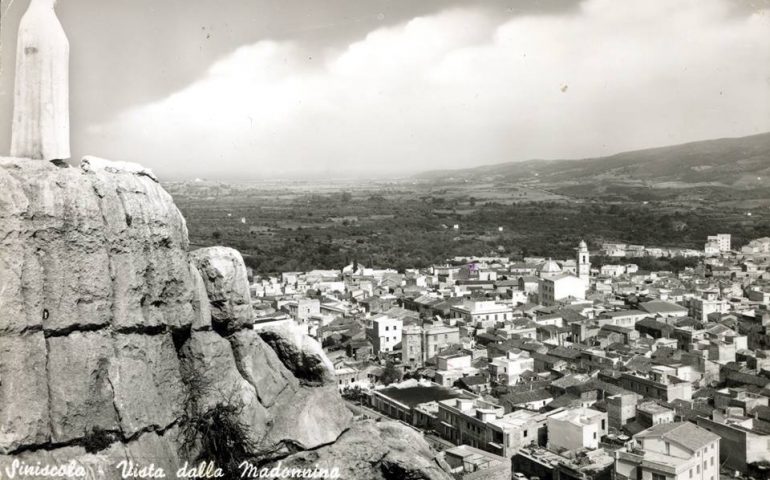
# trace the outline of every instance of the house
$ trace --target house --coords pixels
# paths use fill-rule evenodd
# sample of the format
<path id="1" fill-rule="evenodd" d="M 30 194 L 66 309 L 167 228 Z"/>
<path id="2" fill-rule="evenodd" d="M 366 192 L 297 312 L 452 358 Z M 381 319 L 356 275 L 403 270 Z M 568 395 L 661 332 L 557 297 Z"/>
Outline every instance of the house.
<path id="1" fill-rule="evenodd" d="M 452 386 L 460 379 L 467 376 L 477 375 L 480 371 L 476 368 L 472 367 L 472 355 L 463 351 L 445 354 L 441 354 L 436 357 L 437 363 L 435 382 L 446 387 Z"/>
<path id="2" fill-rule="evenodd" d="M 767 431 L 755 428 L 755 418 L 737 418 L 714 413 L 711 418 L 700 416 L 696 419 L 697 425 L 719 436 L 721 440 L 720 461 L 726 467 L 730 469 L 748 473 L 751 464 L 762 462 L 770 462 L 770 435 Z"/>
<path id="3" fill-rule="evenodd" d="M 490 363 L 488 368 L 492 379 L 506 385 L 514 385 L 518 383 L 521 375 L 526 371 L 534 371 L 534 359 L 530 357 L 528 352 L 515 349 L 507 352 L 506 356 L 494 358 Z"/>
<path id="4" fill-rule="evenodd" d="M 650 316 L 667 319 L 668 318 L 679 318 L 687 316 L 689 312 L 687 308 L 672 302 L 660 300 L 651 300 L 651 301 L 640 303 L 639 307 L 642 311 L 647 312 Z"/>
<path id="5" fill-rule="evenodd" d="M 570 299 L 584 300 L 587 287 L 586 281 L 572 274 L 561 273 L 561 274 L 541 276 L 539 290 L 539 297 L 540 301 L 543 305 L 550 306 L 554 305 L 558 302 Z"/>
<path id="6" fill-rule="evenodd" d="M 470 325 L 476 327 L 484 327 L 494 325 L 496 322 L 509 320 L 513 319 L 513 310 L 511 306 L 492 300 L 468 299 L 461 304 L 450 307 L 450 318 L 457 319 L 462 319 L 466 325 Z"/>
<path id="7" fill-rule="evenodd" d="M 495 454 L 465 445 L 460 445 L 439 453 L 436 459 L 437 463 L 441 466 L 457 480 L 511 480 L 511 463 L 509 459 Z"/>
<path id="8" fill-rule="evenodd" d="M 504 414 L 504 407 L 479 399 L 470 399 L 459 398 L 439 401 L 439 417 L 440 425 L 439 432 L 443 438 L 457 445 L 465 444 L 509 458 L 524 445 L 537 443 L 544 423 L 544 415 L 524 410 Z"/>
<path id="9" fill-rule="evenodd" d="M 689 422 L 661 423 L 633 436 L 633 444 L 616 452 L 615 469 L 615 480 L 636 480 L 640 479 L 661 480 L 718 480 L 720 476 L 720 436 Z"/>
<path id="10" fill-rule="evenodd" d="M 354 368 L 341 365 L 336 367 L 334 371 L 340 393 L 348 389 L 357 387 L 365 389 L 371 387 L 371 383 L 365 372 L 360 371 Z"/>
<path id="11" fill-rule="evenodd" d="M 555 451 L 565 450 L 570 451 L 587 448 L 592 449 L 598 448 L 601 438 L 607 434 L 608 424 L 607 413 L 584 407 L 578 407 L 561 411 L 549 416 L 547 421 L 548 435 L 548 449 Z"/>
<path id="12" fill-rule="evenodd" d="M 692 384 L 688 382 L 668 374 L 664 371 L 659 371 L 656 367 L 652 367 L 649 373 L 645 374 L 639 373 L 634 374 L 626 372 L 621 372 L 616 384 L 625 389 L 637 393 L 642 397 L 670 402 L 676 399 L 687 400 L 692 400 Z"/>
<path id="13" fill-rule="evenodd" d="M 438 427 L 438 419 L 434 413 L 432 419 L 420 419 L 420 412 L 431 412 L 431 408 L 420 409 L 421 406 L 448 399 L 463 398 L 469 398 L 469 394 L 458 389 L 446 388 L 431 382 L 422 382 L 412 379 L 397 384 L 374 390 L 369 393 L 369 404 L 376 410 L 392 418 L 414 425 L 426 426 L 430 429 Z"/>
<path id="14" fill-rule="evenodd" d="M 370 319 L 370 323 L 366 330 L 366 336 L 372 344 L 375 354 L 392 352 L 396 345 L 400 344 L 402 340 L 403 321 L 399 319 L 394 318 L 384 314 L 380 314 Z"/>
<path id="15" fill-rule="evenodd" d="M 507 411 L 524 410 L 538 411 L 546 406 L 553 401 L 555 395 L 547 389 L 543 388 L 510 393 L 500 398 L 501 402 Z"/>
<path id="16" fill-rule="evenodd" d="M 483 375 L 470 375 L 460 378 L 457 382 L 457 386 L 467 391 L 479 394 L 489 391 L 489 383 L 488 378 Z"/>

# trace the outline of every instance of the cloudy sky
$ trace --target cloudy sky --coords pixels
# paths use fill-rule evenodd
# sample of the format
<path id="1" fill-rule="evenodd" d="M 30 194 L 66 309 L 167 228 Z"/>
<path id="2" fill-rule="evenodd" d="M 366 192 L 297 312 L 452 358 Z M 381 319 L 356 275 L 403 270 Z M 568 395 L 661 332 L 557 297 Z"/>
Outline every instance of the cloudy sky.
<path id="1" fill-rule="evenodd" d="M 73 156 L 88 154 L 143 163 L 165 178 L 255 179 L 286 176 L 399 175 L 427 169 L 464 167 L 535 158 L 578 158 L 711 138 L 741 136 L 770 131 L 770 0 L 476 0 L 60 0 L 57 11 L 71 42 L 71 96 Z M 3 77 L 0 81 L 0 152 L 8 152 L 16 26 L 29 0 L 16 0 L 3 18 Z"/>

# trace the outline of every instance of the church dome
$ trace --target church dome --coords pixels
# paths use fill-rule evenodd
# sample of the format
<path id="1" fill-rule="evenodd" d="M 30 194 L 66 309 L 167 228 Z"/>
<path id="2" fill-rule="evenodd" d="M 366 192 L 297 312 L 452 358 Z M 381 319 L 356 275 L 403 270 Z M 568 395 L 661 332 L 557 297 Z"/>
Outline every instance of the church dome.
<path id="1" fill-rule="evenodd" d="M 581 240 L 580 244 L 579 242 L 579 248 L 582 249 L 587 249 L 587 245 L 585 241 L 584 240 Z"/>
<path id="2" fill-rule="evenodd" d="M 540 270 L 540 274 L 556 274 L 562 272 L 562 268 L 558 265 L 558 263 L 552 260 L 548 260 L 542 267 Z"/>

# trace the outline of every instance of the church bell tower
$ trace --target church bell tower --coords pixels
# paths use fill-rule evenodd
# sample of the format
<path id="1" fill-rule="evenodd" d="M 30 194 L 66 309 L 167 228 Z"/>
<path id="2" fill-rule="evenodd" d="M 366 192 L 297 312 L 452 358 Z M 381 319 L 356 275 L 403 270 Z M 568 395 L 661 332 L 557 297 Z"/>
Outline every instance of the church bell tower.
<path id="1" fill-rule="evenodd" d="M 582 239 L 577 250 L 577 273 L 579 278 L 585 282 L 586 286 L 588 285 L 590 277 L 590 265 L 589 253 L 587 245 Z"/>

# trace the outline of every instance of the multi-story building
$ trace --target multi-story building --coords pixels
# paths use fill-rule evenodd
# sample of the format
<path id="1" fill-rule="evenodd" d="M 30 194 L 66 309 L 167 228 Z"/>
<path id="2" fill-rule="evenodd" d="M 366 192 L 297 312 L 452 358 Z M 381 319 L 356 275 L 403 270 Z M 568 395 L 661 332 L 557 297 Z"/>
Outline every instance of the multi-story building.
<path id="1" fill-rule="evenodd" d="M 402 363 L 415 367 L 421 367 L 424 362 L 422 350 L 422 327 L 415 324 L 403 325 L 402 334 Z"/>
<path id="2" fill-rule="evenodd" d="M 570 451 L 584 448 L 593 449 L 599 448 L 600 439 L 608 433 L 608 420 L 607 413 L 583 407 L 578 407 L 559 412 L 548 417 L 547 423 L 548 433 L 548 448 L 555 451 L 562 450 Z"/>
<path id="3" fill-rule="evenodd" d="M 669 408 L 665 407 L 654 401 L 649 401 L 638 405 L 636 408 L 636 421 L 642 426 L 647 428 L 664 423 L 673 423 L 675 419 L 675 411 Z"/>
<path id="4" fill-rule="evenodd" d="M 712 244 L 716 245 L 721 253 L 727 253 L 731 251 L 731 234 L 716 234 L 718 235 L 708 236 L 706 244 L 712 243 Z"/>
<path id="5" fill-rule="evenodd" d="M 678 399 L 688 401 L 692 399 L 692 385 L 691 383 L 665 373 L 658 372 L 653 369 L 648 375 L 634 374 L 626 372 L 622 372 L 617 380 L 617 384 L 624 389 L 637 393 L 646 398 L 661 400 L 668 402 Z"/>
<path id="6" fill-rule="evenodd" d="M 460 332 L 458 327 L 453 327 L 442 325 L 436 325 L 432 326 L 423 326 L 422 345 L 423 359 L 426 360 L 433 357 L 452 345 L 460 344 Z"/>
<path id="7" fill-rule="evenodd" d="M 770 436 L 765 429 L 755 428 L 755 419 L 750 417 L 736 418 L 727 415 L 722 415 L 715 411 L 711 418 L 699 417 L 696 420 L 697 425 L 719 436 L 721 446 L 719 460 L 727 468 L 747 473 L 751 465 L 763 462 L 770 462 Z"/>
<path id="8" fill-rule="evenodd" d="M 632 445 L 615 452 L 615 479 L 623 480 L 720 480 L 720 437 L 692 423 L 683 422 L 681 423 L 664 423 L 656 425 L 634 436 Z"/>
<path id="9" fill-rule="evenodd" d="M 423 366 L 426 361 L 434 357 L 449 347 L 460 343 L 460 332 L 459 328 L 445 325 L 426 325 L 420 326 L 416 324 L 409 324 L 403 326 L 402 341 L 402 360 L 405 364 L 415 367 Z"/>
<path id="10" fill-rule="evenodd" d="M 437 415 L 437 402 L 448 399 L 463 398 L 471 398 L 471 395 L 458 389 L 446 388 L 431 382 L 420 382 L 414 379 L 410 379 L 401 383 L 370 391 L 368 401 L 372 408 L 392 418 L 403 421 L 412 425 L 433 429 L 438 428 L 439 422 Z"/>
<path id="11" fill-rule="evenodd" d="M 470 399 L 458 398 L 440 401 L 438 417 L 441 425 L 439 431 L 443 438 L 457 445 L 465 444 L 506 457 L 512 456 L 524 445 L 538 442 L 546 417 L 538 413 L 521 410 L 504 415 L 504 407 L 479 399 Z"/>
<path id="12" fill-rule="evenodd" d="M 372 344 L 374 353 L 376 354 L 392 352 L 395 346 L 402 341 L 402 333 L 403 324 L 402 320 L 390 317 L 386 315 L 379 315 L 370 319 L 370 323 L 366 330 L 367 337 Z"/>
<path id="13" fill-rule="evenodd" d="M 465 301 L 461 304 L 450 307 L 450 317 L 456 319 L 462 319 L 466 325 L 470 325 L 476 327 L 480 327 L 492 324 L 496 322 L 510 320 L 513 318 L 513 309 L 511 305 L 500 303 L 494 300 L 484 300 L 470 299 Z"/>
<path id="14" fill-rule="evenodd" d="M 623 393 L 610 396 L 606 400 L 606 406 L 609 424 L 611 427 L 619 430 L 637 415 L 637 411 L 638 395 L 630 393 Z"/>
<path id="15" fill-rule="evenodd" d="M 578 277 L 571 274 L 557 274 L 555 275 L 546 275 L 541 277 L 540 282 L 539 295 L 540 303 L 547 306 L 555 305 L 557 302 L 569 299 L 584 300 L 586 291 L 586 283 Z"/>
<path id="16" fill-rule="evenodd" d="M 337 366 L 335 369 L 335 375 L 340 392 L 357 387 L 365 389 L 371 387 L 371 382 L 365 373 L 354 368 L 345 366 Z"/>
<path id="17" fill-rule="evenodd" d="M 490 363 L 488 367 L 490 372 L 491 378 L 507 385 L 513 385 L 518 384 L 521 374 L 528 370 L 534 372 L 534 359 L 530 357 L 528 352 L 515 349 L 507 352 L 506 356 L 494 358 Z"/>
<path id="18" fill-rule="evenodd" d="M 321 315 L 321 307 L 319 299 L 302 298 L 294 302 L 289 302 L 286 306 L 288 309 L 290 315 L 300 324 L 307 322 L 311 316 Z"/>
<path id="19" fill-rule="evenodd" d="M 458 352 L 445 355 L 440 354 L 436 357 L 437 363 L 435 382 L 446 387 L 452 386 L 461 378 L 476 375 L 480 371 L 476 368 L 472 367 L 472 357 L 470 353 L 462 352 Z"/>
<path id="20" fill-rule="evenodd" d="M 728 313 L 730 310 L 730 306 L 728 302 L 717 298 L 717 294 L 710 294 L 706 292 L 703 297 L 690 299 L 689 304 L 689 313 L 691 317 L 702 322 L 705 322 L 710 314 L 717 313 Z"/>

